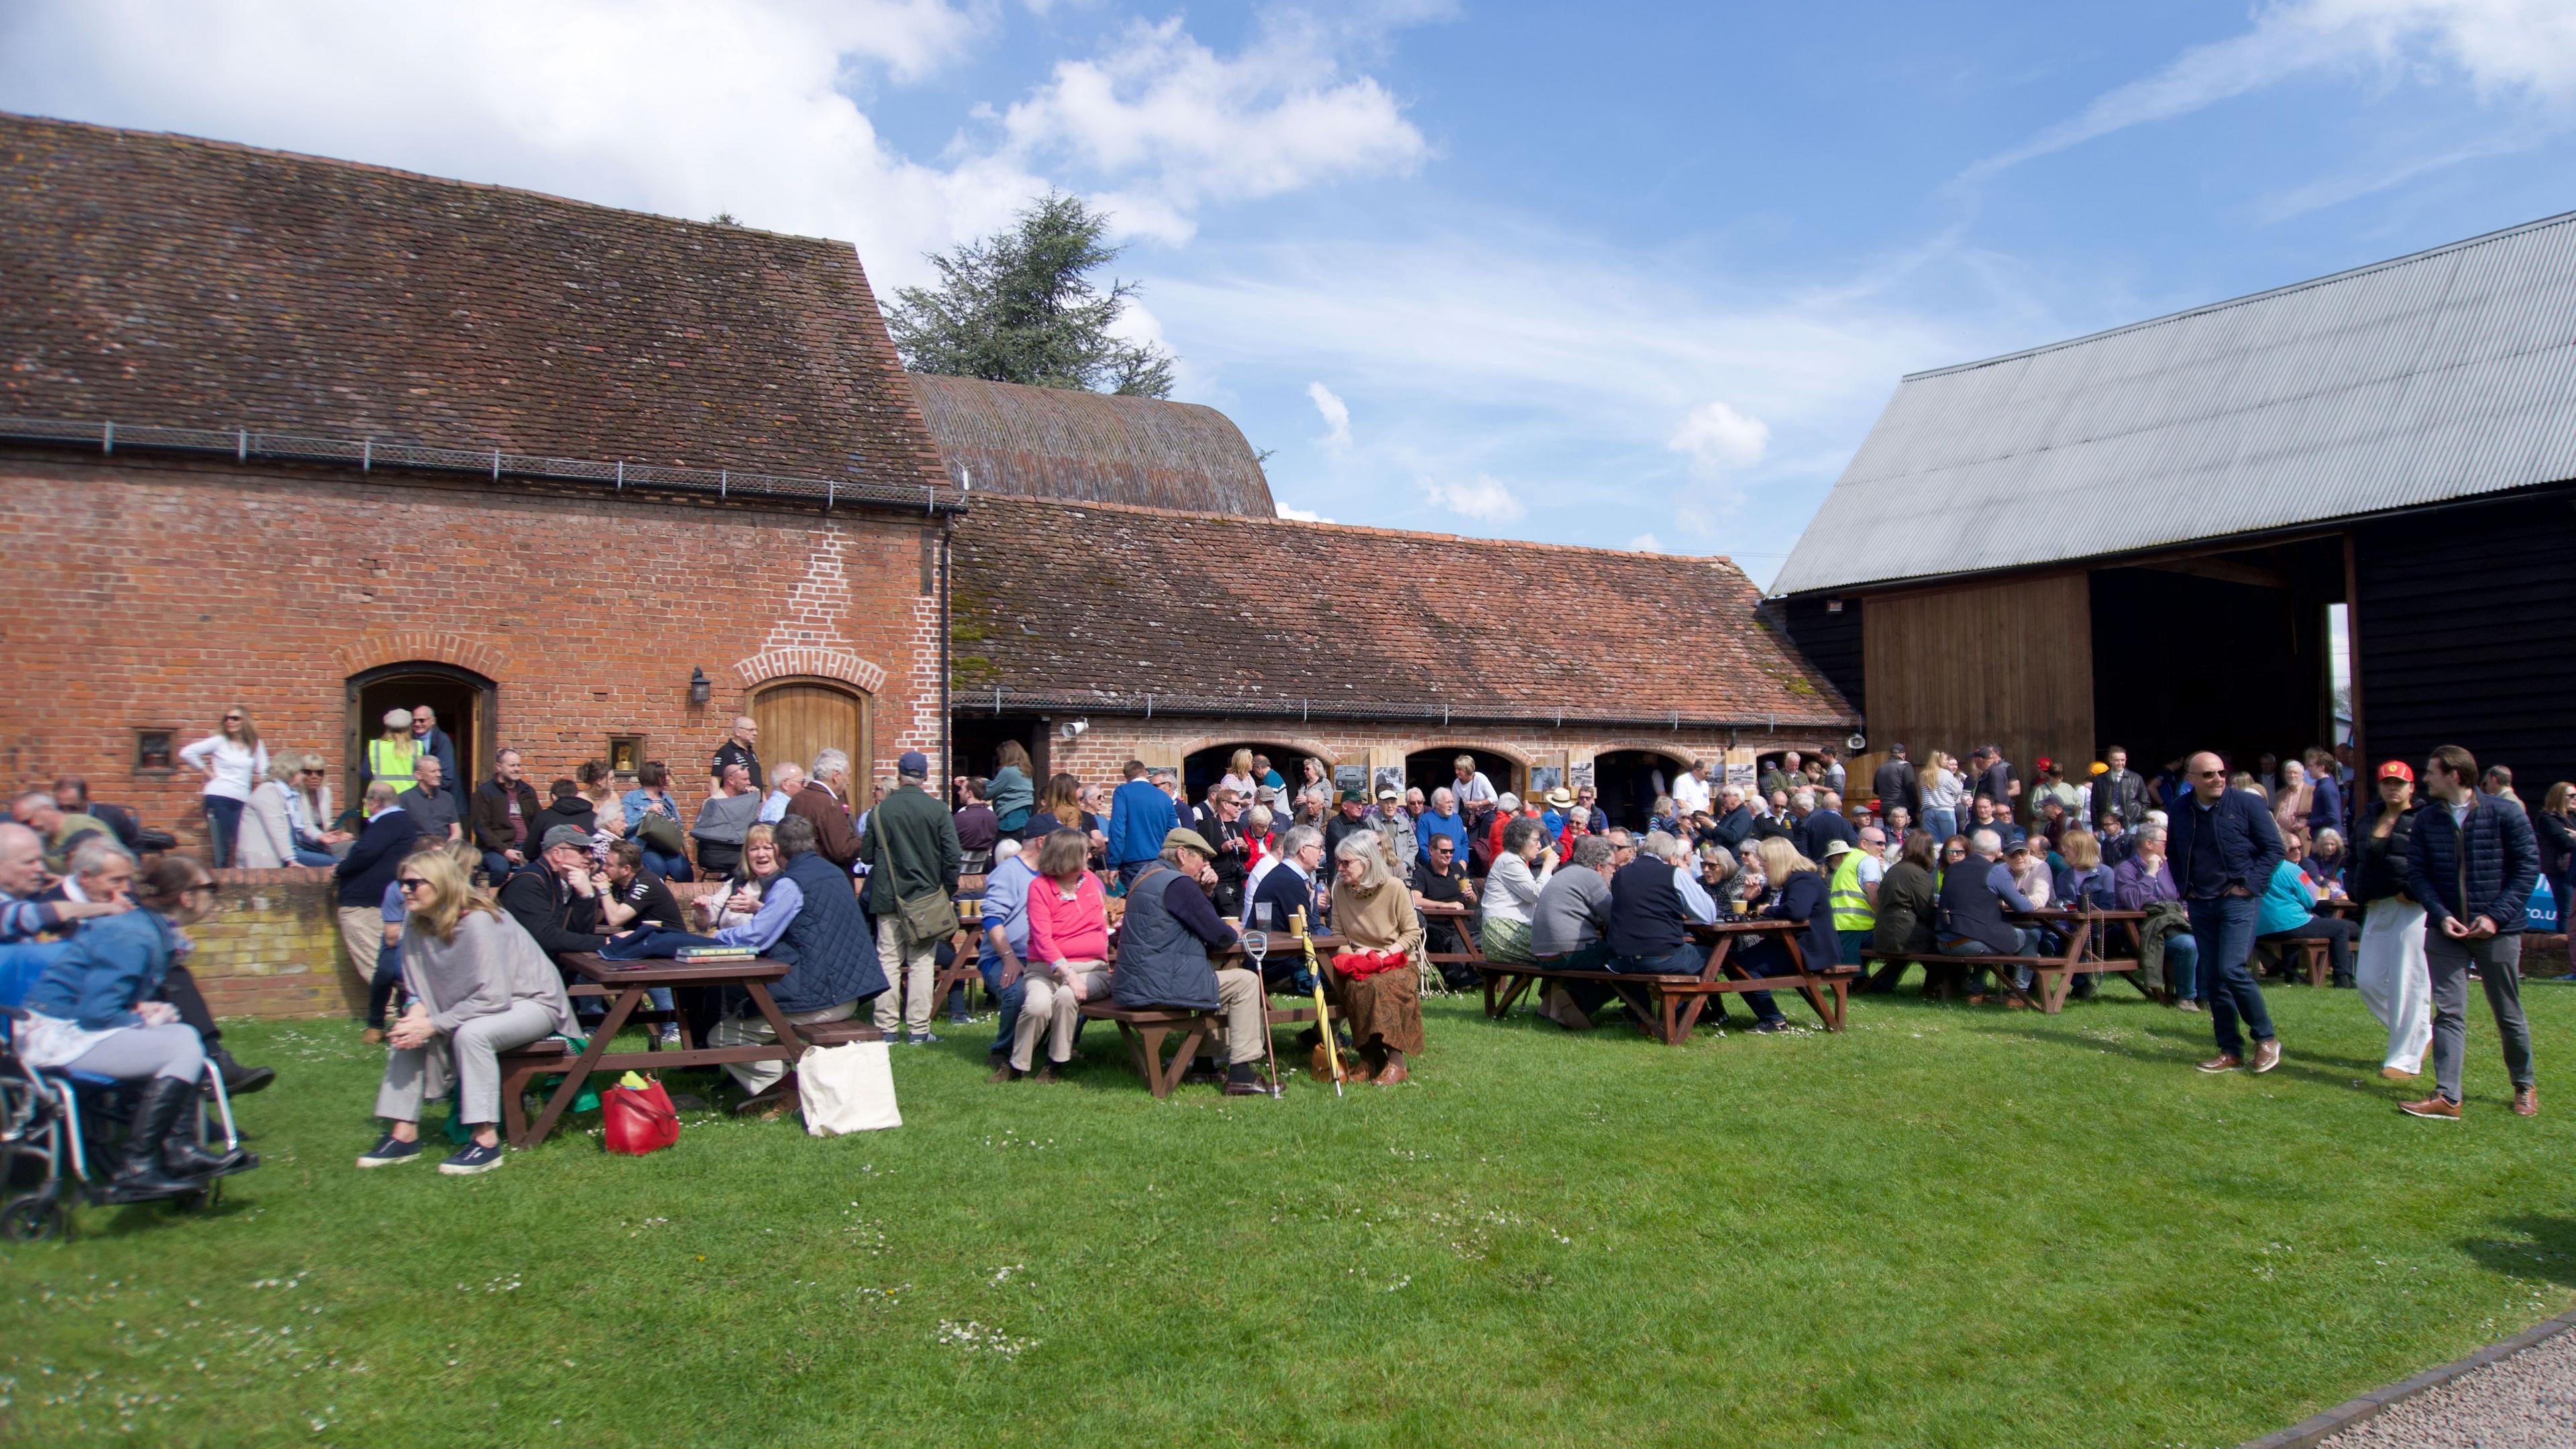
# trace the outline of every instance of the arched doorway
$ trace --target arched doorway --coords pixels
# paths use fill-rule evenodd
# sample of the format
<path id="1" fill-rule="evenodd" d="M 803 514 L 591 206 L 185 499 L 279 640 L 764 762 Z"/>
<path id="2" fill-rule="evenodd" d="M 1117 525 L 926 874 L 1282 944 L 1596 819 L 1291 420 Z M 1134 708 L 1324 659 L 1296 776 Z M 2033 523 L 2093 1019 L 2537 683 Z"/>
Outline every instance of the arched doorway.
<path id="1" fill-rule="evenodd" d="M 1457 755 L 1466 754 L 1474 759 L 1476 769 L 1487 777 L 1497 792 L 1519 793 L 1523 789 L 1524 778 L 1520 764 L 1509 756 L 1467 745 L 1442 745 L 1412 752 L 1406 756 L 1405 769 L 1408 788 L 1422 788 L 1428 797 L 1432 790 L 1452 784 L 1455 778 L 1453 763 Z"/>
<path id="2" fill-rule="evenodd" d="M 1680 757 L 1653 750 L 1622 749 L 1602 752 L 1594 758 L 1594 776 L 1600 807 L 1615 826 L 1643 830 L 1650 814 L 1652 803 L 1660 795 L 1669 794 L 1672 782 L 1688 764 Z"/>
<path id="3" fill-rule="evenodd" d="M 870 697 L 845 684 L 824 679 L 791 678 L 765 683 L 751 696 L 749 713 L 759 727 L 759 749 L 766 763 L 793 761 L 807 768 L 824 749 L 839 749 L 850 757 L 852 774 L 851 793 L 865 806 L 873 763 Z"/>
<path id="4" fill-rule="evenodd" d="M 381 735 L 383 716 L 392 709 L 432 709 L 439 727 L 454 741 L 460 778 L 456 783 L 459 799 L 470 798 L 473 786 L 487 775 L 497 746 L 497 686 L 488 678 L 461 667 L 433 661 L 407 661 L 380 666 L 349 677 L 345 682 L 346 721 L 342 807 L 362 805 L 367 742 Z"/>
<path id="5" fill-rule="evenodd" d="M 1188 799 L 1203 802 L 1207 793 L 1225 774 L 1232 754 L 1238 749 L 1248 749 L 1268 759 L 1271 769 L 1279 774 L 1292 794 L 1302 775 L 1304 761 L 1310 757 L 1306 751 L 1281 743 L 1247 739 L 1214 745 L 1187 755 L 1183 762 L 1183 783 Z"/>

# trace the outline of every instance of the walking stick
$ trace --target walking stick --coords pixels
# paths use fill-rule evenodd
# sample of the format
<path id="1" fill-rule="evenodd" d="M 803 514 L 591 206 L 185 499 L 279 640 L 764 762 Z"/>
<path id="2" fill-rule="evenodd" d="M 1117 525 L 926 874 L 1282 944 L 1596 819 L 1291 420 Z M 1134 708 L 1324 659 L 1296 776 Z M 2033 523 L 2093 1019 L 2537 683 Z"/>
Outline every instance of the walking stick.
<path id="1" fill-rule="evenodd" d="M 1312 938 L 1306 931 L 1304 912 L 1292 912 L 1292 922 L 1304 951 L 1304 957 L 1313 985 L 1319 1031 L 1338 1099 L 1343 1096 L 1344 1071 L 1336 1049 L 1330 1018 L 1328 1001 Z"/>
<path id="2" fill-rule="evenodd" d="M 1243 934 L 1241 939 L 1248 961 L 1260 987 L 1263 1018 L 1261 1033 L 1269 1076 L 1270 1093 L 1275 1099 L 1283 1095 L 1272 1036 L 1267 1019 L 1267 989 L 1262 967 L 1268 950 L 1268 938 L 1266 932 L 1252 931 Z"/>

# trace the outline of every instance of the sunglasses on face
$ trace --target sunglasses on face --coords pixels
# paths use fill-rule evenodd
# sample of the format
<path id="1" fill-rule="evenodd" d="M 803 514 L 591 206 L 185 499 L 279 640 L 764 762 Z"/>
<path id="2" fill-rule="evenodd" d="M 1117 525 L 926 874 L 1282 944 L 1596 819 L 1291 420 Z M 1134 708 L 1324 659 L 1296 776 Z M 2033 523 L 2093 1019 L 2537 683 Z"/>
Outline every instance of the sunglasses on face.
<path id="1" fill-rule="evenodd" d="M 237 714 L 223 716 L 224 723 L 238 723 L 243 722 L 244 716 Z"/>
<path id="2" fill-rule="evenodd" d="M 398 884 L 401 890 L 407 893 L 414 890 L 427 888 L 430 884 L 426 879 L 417 877 L 405 877 L 398 880 Z"/>

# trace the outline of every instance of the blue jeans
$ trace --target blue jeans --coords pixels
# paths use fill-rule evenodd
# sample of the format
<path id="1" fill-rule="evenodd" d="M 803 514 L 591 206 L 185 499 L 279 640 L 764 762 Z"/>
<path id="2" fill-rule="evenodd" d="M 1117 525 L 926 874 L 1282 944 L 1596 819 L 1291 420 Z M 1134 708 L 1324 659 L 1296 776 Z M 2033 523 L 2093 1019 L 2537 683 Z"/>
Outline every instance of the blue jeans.
<path id="1" fill-rule="evenodd" d="M 2198 947 L 2196 939 L 2187 932 L 2169 932 L 2165 939 L 2165 971 L 2169 989 L 2177 1000 L 2201 1000 L 2197 974 Z"/>
<path id="2" fill-rule="evenodd" d="M 2256 1042 L 2271 1040 L 2275 1034 L 2262 993 L 2248 965 L 2259 918 L 2259 902 L 2252 896 L 2228 896 L 2210 900 L 2192 899 L 2186 905 L 2218 1051 L 2243 1057 L 2245 1042 L 2239 1028 L 2239 1017 Z"/>
<path id="3" fill-rule="evenodd" d="M 1935 809 L 1924 811 L 1921 818 L 1921 826 L 1932 834 L 1936 844 L 1946 842 L 1948 838 L 1958 832 L 1958 818 L 1956 809 Z"/>
<path id="4" fill-rule="evenodd" d="M 232 866 L 244 801 L 206 794 L 201 800 L 210 835 L 213 868 L 224 868 Z"/>
<path id="5" fill-rule="evenodd" d="M 1764 978 L 1796 974 L 1797 968 L 1786 946 L 1776 939 L 1758 939 L 1745 945 L 1732 954 L 1731 960 L 1750 976 Z M 1743 992 L 1740 997 L 1759 1023 L 1786 1021 L 1769 992 Z"/>
<path id="6" fill-rule="evenodd" d="M 648 844 L 641 844 L 642 863 L 668 882 L 687 883 L 694 880 L 691 867 L 685 855 L 665 853 Z M 487 852 L 487 864 L 492 854 Z"/>
<path id="7" fill-rule="evenodd" d="M 1997 952 L 1984 942 L 1973 940 L 1942 940 L 1939 945 L 1940 954 L 1952 956 L 1966 956 L 2012 954 L 2027 955 L 2036 953 L 2040 932 L 2035 928 L 2016 928 L 2016 949 L 2010 953 Z M 1984 991 L 1984 966 L 1966 967 L 1968 989 L 1974 994 Z M 2034 974 L 2025 969 L 2016 969 L 2015 984 L 2026 990 Z"/>
<path id="8" fill-rule="evenodd" d="M 339 859 L 327 850 L 301 846 L 296 846 L 293 852 L 295 863 L 300 866 L 311 867 L 334 867 Z"/>
<path id="9" fill-rule="evenodd" d="M 990 993 L 998 1002 L 996 1039 L 988 1053 L 1006 1053 L 1010 1051 L 1025 996 L 1025 981 L 1015 982 L 1005 989 L 1001 984 L 1002 970 L 999 960 L 984 958 L 979 961 L 979 970 Z"/>

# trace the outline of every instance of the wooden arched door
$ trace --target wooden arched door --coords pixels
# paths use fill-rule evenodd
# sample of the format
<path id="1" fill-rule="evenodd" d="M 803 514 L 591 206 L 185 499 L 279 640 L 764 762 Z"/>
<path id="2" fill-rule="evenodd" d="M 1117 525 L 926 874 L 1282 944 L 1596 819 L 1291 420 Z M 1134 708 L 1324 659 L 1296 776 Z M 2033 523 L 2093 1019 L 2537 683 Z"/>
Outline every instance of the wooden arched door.
<path id="1" fill-rule="evenodd" d="M 750 712 L 759 727 L 758 751 L 766 763 L 793 762 L 809 768 L 818 754 L 828 748 L 844 750 L 852 762 L 853 793 L 864 803 L 866 784 L 872 770 L 869 697 L 847 686 L 823 680 L 790 679 L 767 685 L 754 695 Z"/>

